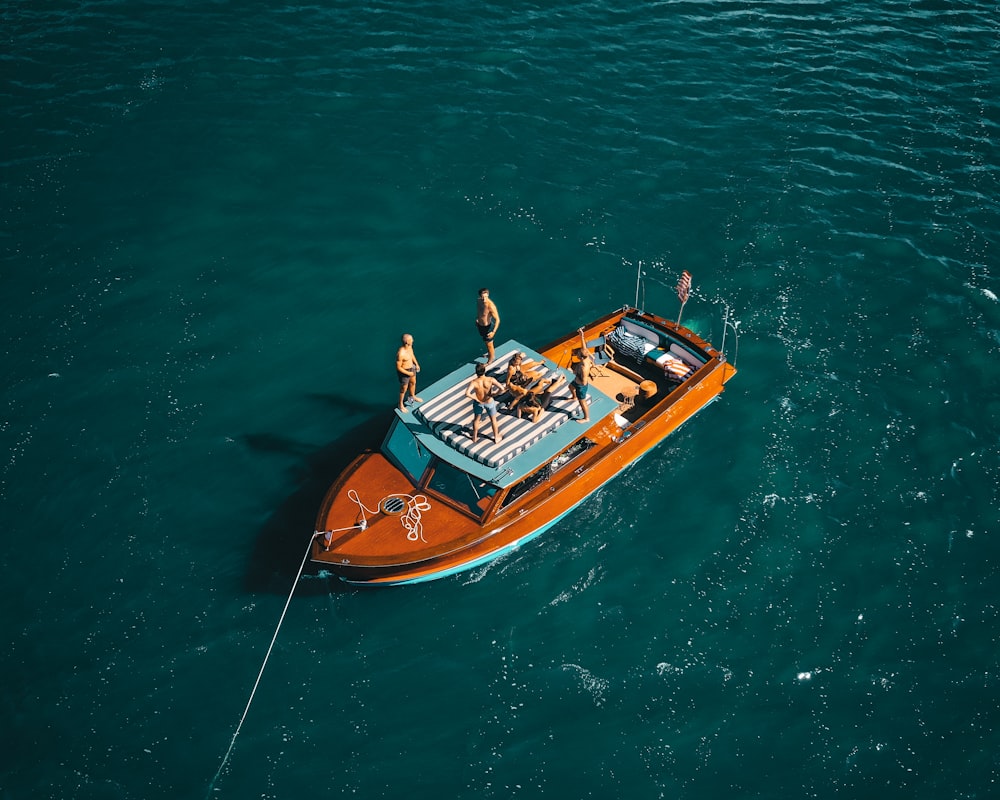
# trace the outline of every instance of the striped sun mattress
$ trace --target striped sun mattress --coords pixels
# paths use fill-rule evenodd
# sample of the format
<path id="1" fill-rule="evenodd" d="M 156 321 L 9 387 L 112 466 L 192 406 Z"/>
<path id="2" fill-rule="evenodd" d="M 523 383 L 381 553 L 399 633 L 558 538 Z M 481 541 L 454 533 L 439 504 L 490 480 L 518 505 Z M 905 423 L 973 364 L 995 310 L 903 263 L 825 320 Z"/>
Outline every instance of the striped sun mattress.
<path id="1" fill-rule="evenodd" d="M 478 441 L 473 445 L 471 437 L 473 415 L 472 401 L 464 396 L 473 375 L 451 388 L 414 408 L 414 415 L 430 428 L 437 437 L 459 452 L 487 466 L 498 467 L 510 460 L 571 418 L 578 409 L 578 403 L 571 395 L 567 383 L 563 382 L 552 395 L 548 409 L 541 414 L 537 422 L 518 418 L 505 410 L 505 405 L 501 404 L 497 419 L 502 441 L 498 444 L 494 442 L 491 423 L 487 414 L 480 418 Z M 490 366 L 488 373 L 501 382 L 505 375 L 508 361 L 514 353 L 508 353 Z M 550 369 L 547 377 L 553 377 L 557 372 Z"/>

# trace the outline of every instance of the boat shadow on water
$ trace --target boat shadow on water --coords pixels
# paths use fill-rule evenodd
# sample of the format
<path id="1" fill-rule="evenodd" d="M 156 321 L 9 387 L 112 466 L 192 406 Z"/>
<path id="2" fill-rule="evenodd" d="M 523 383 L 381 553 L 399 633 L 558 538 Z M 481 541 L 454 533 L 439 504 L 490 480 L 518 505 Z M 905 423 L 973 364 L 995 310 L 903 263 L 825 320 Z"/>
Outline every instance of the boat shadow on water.
<path id="1" fill-rule="evenodd" d="M 278 505 L 256 533 L 245 570 L 242 588 L 249 593 L 287 594 L 299 569 L 304 552 L 315 526 L 316 512 L 333 478 L 345 469 L 361 450 L 379 447 L 392 416 L 391 407 L 363 402 L 347 396 L 324 394 L 315 397 L 341 414 L 348 413 L 359 418 L 358 424 L 330 443 L 317 448 L 272 433 L 252 433 L 243 435 L 243 443 L 255 453 L 274 453 L 299 459 L 291 469 L 295 490 Z M 296 588 L 296 594 L 323 595 L 352 588 L 334 578 L 327 578 L 319 565 L 308 561 Z"/>

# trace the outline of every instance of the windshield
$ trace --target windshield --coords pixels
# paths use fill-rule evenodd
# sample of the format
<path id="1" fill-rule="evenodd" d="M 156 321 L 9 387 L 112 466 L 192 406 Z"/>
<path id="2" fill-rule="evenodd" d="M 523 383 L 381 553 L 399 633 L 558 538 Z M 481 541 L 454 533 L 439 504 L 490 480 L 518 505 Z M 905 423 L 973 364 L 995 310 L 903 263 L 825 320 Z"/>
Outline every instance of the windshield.
<path id="1" fill-rule="evenodd" d="M 394 423 L 386 439 L 383 450 L 396 464 L 409 474 L 414 483 L 418 482 L 431 458 L 430 453 L 420 445 L 416 438 L 406 425 L 397 419 Z"/>
<path id="2" fill-rule="evenodd" d="M 427 484 L 427 488 L 449 499 L 461 508 L 480 518 L 488 508 L 492 498 L 499 489 L 492 484 L 481 481 L 466 473 L 440 460 L 435 460 L 433 471 Z"/>

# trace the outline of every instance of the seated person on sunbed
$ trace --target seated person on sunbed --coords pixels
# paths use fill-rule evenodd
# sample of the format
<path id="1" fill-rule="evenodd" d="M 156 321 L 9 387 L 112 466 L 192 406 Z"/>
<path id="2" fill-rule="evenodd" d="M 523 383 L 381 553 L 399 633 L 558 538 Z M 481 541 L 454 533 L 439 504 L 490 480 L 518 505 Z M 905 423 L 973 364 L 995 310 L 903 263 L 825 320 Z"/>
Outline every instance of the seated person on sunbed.
<path id="1" fill-rule="evenodd" d="M 524 397 L 531 385 L 541 379 L 544 375 L 544 371 L 535 371 L 525 365 L 523 353 L 518 352 L 513 355 L 508 365 L 505 381 L 506 387 L 512 398 L 510 405 L 511 410 Z"/>
<path id="2" fill-rule="evenodd" d="M 561 382 L 565 380 L 563 374 L 558 374 L 554 378 L 540 382 L 512 407 L 518 418 L 529 417 L 533 423 L 537 422 L 542 413 L 549 405 L 552 394 Z"/>

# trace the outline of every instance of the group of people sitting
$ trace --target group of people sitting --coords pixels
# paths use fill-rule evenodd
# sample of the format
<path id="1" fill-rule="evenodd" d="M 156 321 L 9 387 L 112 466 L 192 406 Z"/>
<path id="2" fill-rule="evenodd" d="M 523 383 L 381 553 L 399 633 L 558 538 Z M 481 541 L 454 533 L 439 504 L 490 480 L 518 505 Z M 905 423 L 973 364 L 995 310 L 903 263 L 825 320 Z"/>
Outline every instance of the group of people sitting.
<path id="1" fill-rule="evenodd" d="M 498 426 L 499 403 L 506 403 L 507 411 L 520 419 L 527 418 L 536 423 L 549 404 L 554 391 L 566 380 L 561 372 L 550 374 L 544 364 L 526 360 L 523 353 L 517 352 L 510 359 L 503 383 L 487 373 L 487 364 L 477 363 L 474 377 L 466 391 L 466 397 L 472 401 L 473 420 L 472 425 L 472 441 L 477 442 L 481 416 L 489 415 L 496 443 L 503 441 Z M 580 422 L 589 422 L 589 411 L 586 399 L 594 361 L 586 345 L 581 328 L 580 345 L 574 352 L 575 358 L 572 368 L 574 379 L 569 385 L 581 408 Z"/>

